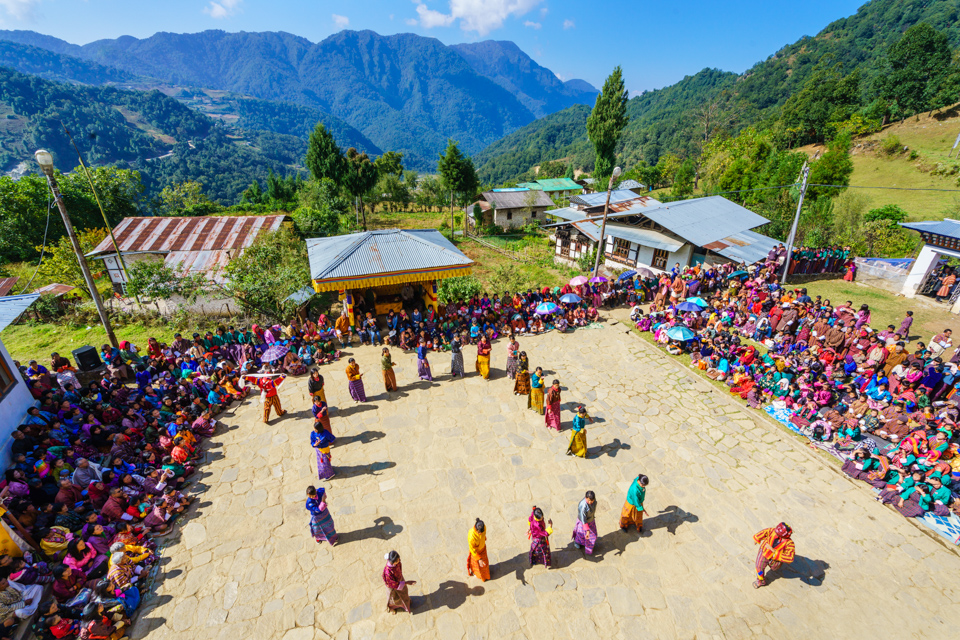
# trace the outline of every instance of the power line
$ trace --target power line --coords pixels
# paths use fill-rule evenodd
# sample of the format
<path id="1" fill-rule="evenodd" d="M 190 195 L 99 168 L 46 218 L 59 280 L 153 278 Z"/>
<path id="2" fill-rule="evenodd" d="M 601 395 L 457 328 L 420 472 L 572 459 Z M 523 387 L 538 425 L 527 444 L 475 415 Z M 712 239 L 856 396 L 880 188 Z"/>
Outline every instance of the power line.
<path id="1" fill-rule="evenodd" d="M 960 193 L 960 189 L 924 188 L 891 187 L 883 186 L 843 185 L 838 185 L 814 183 L 809 183 L 807 187 L 821 187 L 847 189 L 873 189 L 890 190 L 913 191 L 934 191 L 943 192 Z M 787 185 L 781 185 L 735 190 L 705 192 L 705 195 L 715 195 L 740 193 L 756 191 L 784 189 L 796 187 L 800 184 L 789 184 Z"/>

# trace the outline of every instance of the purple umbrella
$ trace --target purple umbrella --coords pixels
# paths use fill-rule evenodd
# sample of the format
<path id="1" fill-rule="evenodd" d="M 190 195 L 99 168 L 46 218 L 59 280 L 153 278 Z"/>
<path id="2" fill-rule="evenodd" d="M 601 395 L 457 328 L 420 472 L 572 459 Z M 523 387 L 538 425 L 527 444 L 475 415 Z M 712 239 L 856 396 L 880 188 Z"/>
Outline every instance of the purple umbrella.
<path id="1" fill-rule="evenodd" d="M 283 357 L 290 349 L 284 345 L 276 344 L 268 348 L 261 357 L 262 362 L 270 362 Z"/>
<path id="2" fill-rule="evenodd" d="M 607 278 L 597 275 L 599 276 L 594 277 L 589 280 L 590 283 L 601 283 L 606 282 L 609 280 Z"/>

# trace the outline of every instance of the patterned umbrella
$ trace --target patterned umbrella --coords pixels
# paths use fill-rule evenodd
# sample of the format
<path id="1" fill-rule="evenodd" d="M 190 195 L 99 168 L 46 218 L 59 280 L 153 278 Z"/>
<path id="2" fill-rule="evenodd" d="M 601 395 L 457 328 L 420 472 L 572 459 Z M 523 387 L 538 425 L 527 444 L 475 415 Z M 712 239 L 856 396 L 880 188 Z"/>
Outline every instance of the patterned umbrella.
<path id="1" fill-rule="evenodd" d="M 544 302 L 536 307 L 535 313 L 539 315 L 547 315 L 555 312 L 559 309 L 558 305 L 552 302 Z"/>
<path id="2" fill-rule="evenodd" d="M 588 282 L 588 278 L 585 276 L 577 276 L 572 279 L 569 284 L 572 286 L 582 286 Z"/>
<path id="3" fill-rule="evenodd" d="M 631 278 L 637 274 L 637 270 L 628 270 L 623 273 L 618 277 L 618 281 L 622 281 Z"/>
<path id="4" fill-rule="evenodd" d="M 277 344 L 268 348 L 261 357 L 262 362 L 270 362 L 278 359 L 284 357 L 289 350 L 289 348 L 283 345 Z"/>

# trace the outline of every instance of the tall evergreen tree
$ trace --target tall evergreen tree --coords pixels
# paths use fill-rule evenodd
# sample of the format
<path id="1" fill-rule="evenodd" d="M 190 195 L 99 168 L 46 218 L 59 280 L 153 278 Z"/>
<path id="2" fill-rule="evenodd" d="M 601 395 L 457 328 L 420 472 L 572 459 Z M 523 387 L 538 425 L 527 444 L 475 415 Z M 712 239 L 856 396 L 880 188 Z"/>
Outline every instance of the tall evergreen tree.
<path id="1" fill-rule="evenodd" d="M 896 103 L 902 116 L 921 112 L 930 108 L 941 85 L 951 69 L 952 54 L 947 35 L 926 23 L 921 23 L 908 28 L 901 38 L 890 47 L 887 53 L 887 72 L 881 80 L 881 96 Z"/>
<path id="2" fill-rule="evenodd" d="M 457 142 L 450 139 L 446 149 L 440 156 L 438 163 L 439 170 L 444 187 L 451 192 L 451 234 L 453 230 L 453 200 L 458 197 L 462 204 L 466 205 L 476 194 L 479 184 L 475 168 L 471 159 L 460 151 Z"/>
<path id="3" fill-rule="evenodd" d="M 618 65 L 606 80 L 587 121 L 587 133 L 596 153 L 594 177 L 605 178 L 611 174 L 614 166 L 616 147 L 621 135 L 629 120 L 625 110 L 629 96 L 623 81 L 621 69 Z"/>
<path id="4" fill-rule="evenodd" d="M 343 181 L 347 170 L 346 161 L 332 134 L 322 123 L 318 123 L 309 138 L 308 147 L 305 159 L 305 164 L 317 181 L 327 178 L 331 180 L 338 186 L 343 186 Z"/>
<path id="5" fill-rule="evenodd" d="M 346 191 L 359 200 L 359 206 L 363 222 L 363 231 L 367 229 L 363 199 L 363 195 L 376 185 L 378 178 L 378 173 L 374 163 L 371 163 L 367 154 L 358 152 L 354 147 L 347 149 L 346 158 L 346 170 L 344 185 Z"/>

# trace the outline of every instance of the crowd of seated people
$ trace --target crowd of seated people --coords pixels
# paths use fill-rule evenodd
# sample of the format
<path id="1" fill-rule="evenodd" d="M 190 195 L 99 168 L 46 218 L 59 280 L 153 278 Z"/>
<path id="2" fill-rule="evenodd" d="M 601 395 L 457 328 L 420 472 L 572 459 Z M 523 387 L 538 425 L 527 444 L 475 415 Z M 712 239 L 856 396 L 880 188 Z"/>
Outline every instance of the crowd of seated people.
<path id="1" fill-rule="evenodd" d="M 908 310 L 900 324 L 874 329 L 868 304 L 838 303 L 807 295 L 807 288 L 782 288 L 777 282 L 777 263 L 761 262 L 742 273 L 731 264 L 720 268 L 721 281 L 729 284 L 691 305 L 682 282 L 673 289 L 676 279 L 659 288 L 656 300 L 647 313 L 637 304 L 630 314 L 640 331 L 653 331 L 656 341 L 673 355 L 688 354 L 691 366 L 726 384 L 731 392 L 755 409 L 768 405 L 785 415 L 793 427 L 845 461 L 843 471 L 881 491 L 878 498 L 908 517 L 960 513 L 960 500 L 951 491 L 960 484 L 957 423 L 960 380 L 960 351 L 945 359 L 952 343 L 950 328 L 923 342 L 910 335 L 914 315 Z M 673 327 L 687 327 L 689 334 Z"/>

